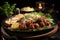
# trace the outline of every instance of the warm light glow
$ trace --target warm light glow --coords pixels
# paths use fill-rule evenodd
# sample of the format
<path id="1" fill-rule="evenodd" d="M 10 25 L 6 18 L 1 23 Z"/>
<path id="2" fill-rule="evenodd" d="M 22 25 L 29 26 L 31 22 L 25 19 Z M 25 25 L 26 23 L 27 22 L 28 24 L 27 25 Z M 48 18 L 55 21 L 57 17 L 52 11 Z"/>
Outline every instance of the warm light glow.
<path id="1" fill-rule="evenodd" d="M 40 3 L 38 8 L 41 9 L 43 8 L 41 4 L 42 3 Z"/>

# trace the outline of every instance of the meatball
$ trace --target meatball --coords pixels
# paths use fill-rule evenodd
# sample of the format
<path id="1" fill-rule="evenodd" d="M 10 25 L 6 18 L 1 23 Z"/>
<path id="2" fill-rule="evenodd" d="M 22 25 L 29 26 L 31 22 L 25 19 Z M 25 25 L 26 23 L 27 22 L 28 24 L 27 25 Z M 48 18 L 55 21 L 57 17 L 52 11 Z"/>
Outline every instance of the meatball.
<path id="1" fill-rule="evenodd" d="M 27 20 L 26 22 L 27 24 L 31 24 L 33 22 L 31 20 Z"/>
<path id="2" fill-rule="evenodd" d="M 51 27 L 49 26 L 51 26 L 50 22 L 46 22 L 47 26 Z"/>
<path id="3" fill-rule="evenodd" d="M 35 28 L 39 28 L 40 27 L 38 23 L 34 23 Z"/>
<path id="4" fill-rule="evenodd" d="M 36 22 L 39 23 L 43 21 L 41 18 L 38 18 Z"/>
<path id="5" fill-rule="evenodd" d="M 49 27 L 51 26 L 51 23 L 49 21 L 45 20 L 44 21 L 45 25 Z"/>
<path id="6" fill-rule="evenodd" d="M 27 28 L 25 24 L 20 24 L 19 27 L 22 31 L 23 30 L 27 29 Z"/>
<path id="7" fill-rule="evenodd" d="M 29 25 L 33 23 L 31 20 L 27 20 L 26 23 L 27 28 Z"/>
<path id="8" fill-rule="evenodd" d="M 40 22 L 41 27 L 42 27 L 46 26 L 44 22 Z"/>
<path id="9" fill-rule="evenodd" d="M 34 24 L 30 24 L 28 28 L 31 29 L 35 29 Z"/>

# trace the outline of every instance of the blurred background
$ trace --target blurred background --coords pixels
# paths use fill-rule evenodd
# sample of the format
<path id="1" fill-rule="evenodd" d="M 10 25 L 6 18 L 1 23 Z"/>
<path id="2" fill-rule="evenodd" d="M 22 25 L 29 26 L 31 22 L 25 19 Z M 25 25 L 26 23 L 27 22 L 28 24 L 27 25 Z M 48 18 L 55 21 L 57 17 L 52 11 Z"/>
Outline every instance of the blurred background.
<path id="1" fill-rule="evenodd" d="M 59 15 L 60 17 L 59 8 L 60 10 L 59 5 L 59 0 L 0 0 L 0 5 L 1 7 L 4 3 L 5 2 L 10 2 L 8 3 L 12 4 L 16 3 L 17 4 L 16 8 L 17 7 L 21 8 L 27 6 L 36 7 L 36 2 L 37 2 L 41 1 L 45 3 L 45 7 L 49 7 L 47 8 L 52 9 L 52 8 L 57 12 L 53 13 L 56 17 L 55 16 L 56 20 L 60 21 L 58 20 L 60 19 Z"/>

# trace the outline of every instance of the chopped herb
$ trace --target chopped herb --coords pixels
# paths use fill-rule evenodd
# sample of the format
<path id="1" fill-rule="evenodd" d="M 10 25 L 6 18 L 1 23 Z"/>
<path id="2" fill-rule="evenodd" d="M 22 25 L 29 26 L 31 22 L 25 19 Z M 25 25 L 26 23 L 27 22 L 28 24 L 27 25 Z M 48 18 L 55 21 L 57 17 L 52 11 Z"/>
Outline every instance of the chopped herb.
<path id="1" fill-rule="evenodd" d="M 40 28 L 37 28 L 37 31 L 40 31 Z"/>
<path id="2" fill-rule="evenodd" d="M 13 11 L 16 5 L 17 4 L 13 4 L 12 6 L 7 2 L 6 1 L 4 5 L 0 7 L 0 12 L 4 14 L 4 15 L 8 17 L 12 14 L 13 14 Z"/>
<path id="3" fill-rule="evenodd" d="M 48 13 L 44 15 L 48 18 L 52 18 L 52 16 Z"/>
<path id="4" fill-rule="evenodd" d="M 44 30 L 48 29 L 48 26 L 46 26 L 42 29 Z"/>

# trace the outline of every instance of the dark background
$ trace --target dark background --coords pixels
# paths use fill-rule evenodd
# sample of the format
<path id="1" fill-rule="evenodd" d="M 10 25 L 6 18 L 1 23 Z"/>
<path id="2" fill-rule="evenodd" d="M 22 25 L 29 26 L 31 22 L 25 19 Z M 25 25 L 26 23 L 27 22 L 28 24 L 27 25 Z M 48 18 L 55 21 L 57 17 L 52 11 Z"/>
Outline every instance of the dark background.
<path id="1" fill-rule="evenodd" d="M 5 2 L 9 2 L 10 5 L 11 3 L 11 5 L 15 3 L 18 4 L 15 6 L 21 8 L 27 6 L 36 7 L 36 2 L 43 1 L 41 2 L 45 2 L 45 6 L 49 8 L 51 8 L 53 3 L 55 5 L 53 6 L 54 10 L 57 12 L 55 13 L 53 13 L 53 15 L 56 21 L 60 21 L 60 11 L 59 13 L 60 5 L 59 7 L 60 3 L 59 5 L 59 0 L 0 0 L 0 5 L 1 7 L 4 3 Z M 1 16 L 0 17 L 2 22 L 3 17 Z"/>
<path id="2" fill-rule="evenodd" d="M 48 6 L 51 6 L 51 4 L 55 4 L 55 9 L 57 9 L 58 11 L 59 7 L 59 0 L 0 0 L 0 6 L 4 4 L 4 2 L 8 1 L 10 4 L 17 3 L 17 7 L 28 6 L 26 5 L 31 6 L 35 6 L 36 4 L 35 3 L 39 1 L 43 1 L 43 2 L 47 3 Z"/>
<path id="3" fill-rule="evenodd" d="M 36 2 L 41 1 L 46 3 L 46 5 L 45 6 L 50 8 L 53 3 L 54 5 L 54 10 L 57 10 L 58 12 L 59 13 L 55 15 L 57 19 L 60 19 L 59 15 L 60 16 L 59 10 L 60 8 L 59 4 L 59 0 L 0 0 L 0 5 L 1 7 L 4 3 L 5 2 L 7 1 L 8 2 L 11 4 L 16 3 L 18 5 L 15 7 L 19 7 L 19 8 L 27 6 L 36 7 Z"/>

